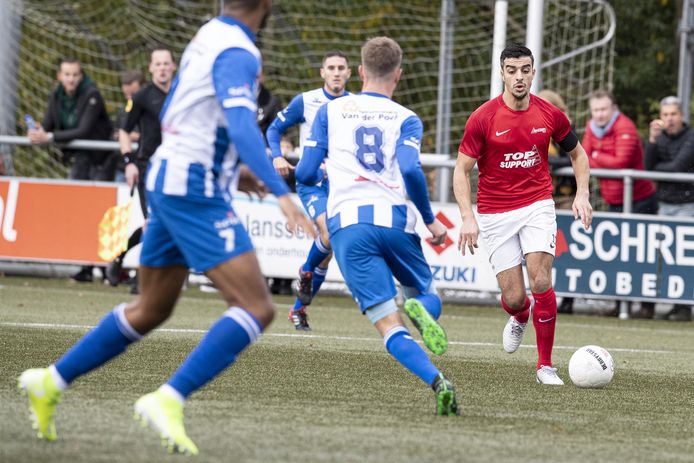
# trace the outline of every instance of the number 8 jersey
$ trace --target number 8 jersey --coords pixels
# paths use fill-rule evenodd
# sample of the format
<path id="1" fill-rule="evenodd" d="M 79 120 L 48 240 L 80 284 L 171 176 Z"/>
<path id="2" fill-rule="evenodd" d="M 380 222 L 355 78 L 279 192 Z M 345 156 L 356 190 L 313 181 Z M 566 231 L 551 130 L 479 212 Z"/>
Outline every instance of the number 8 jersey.
<path id="1" fill-rule="evenodd" d="M 417 163 L 422 135 L 422 123 L 415 113 L 383 95 L 365 92 L 360 94 L 353 94 L 328 102 L 319 109 L 305 146 L 328 149 L 325 163 L 330 183 L 327 212 L 330 233 L 357 223 L 367 223 L 414 233 L 416 218 L 415 210 L 406 202 L 406 189 L 396 155 L 399 149 L 416 150 Z"/>

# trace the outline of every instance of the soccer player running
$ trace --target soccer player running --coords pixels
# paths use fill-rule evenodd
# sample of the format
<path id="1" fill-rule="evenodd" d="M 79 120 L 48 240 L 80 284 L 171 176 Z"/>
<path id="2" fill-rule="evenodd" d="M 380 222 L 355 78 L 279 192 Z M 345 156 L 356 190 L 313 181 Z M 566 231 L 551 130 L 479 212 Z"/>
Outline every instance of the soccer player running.
<path id="1" fill-rule="evenodd" d="M 255 35 L 271 11 L 271 0 L 224 0 L 224 14 L 203 25 L 186 49 L 181 61 L 181 70 L 174 82 L 162 112 L 162 143 L 151 160 L 146 186 L 151 213 L 143 239 L 140 272 L 141 295 L 132 303 L 118 305 L 56 362 L 47 368 L 26 370 L 19 378 L 19 385 L 28 395 L 31 409 L 40 437 L 55 440 L 54 412 L 65 388 L 77 378 L 109 361 L 162 323 L 171 315 L 190 267 L 205 272 L 219 290 L 229 307 L 166 383 L 154 392 L 143 396 L 135 404 L 136 415 L 156 430 L 169 450 L 197 455 L 198 448 L 186 434 L 183 423 L 183 408 L 186 398 L 234 362 L 239 354 L 258 338 L 274 317 L 274 307 L 249 237 L 230 205 L 227 188 L 241 159 L 275 195 L 291 229 L 301 226 L 313 234 L 312 223 L 291 200 L 285 183 L 275 172 L 265 153 L 265 144 L 256 122 L 256 99 L 254 91 L 261 66 L 261 55 L 254 43 Z"/>
<path id="2" fill-rule="evenodd" d="M 454 191 L 463 221 L 458 246 L 464 256 L 467 248 L 472 254 L 477 246 L 480 231 L 489 251 L 490 261 L 502 293 L 501 305 L 511 315 L 503 331 L 503 348 L 508 353 L 514 353 L 521 343 L 531 312 L 531 302 L 526 293 L 521 263 L 525 258 L 534 304 L 532 311 L 538 351 L 536 380 L 541 384 L 564 385 L 551 364 L 557 309 L 551 273 L 556 243 L 556 219 L 548 161 L 548 149 L 551 137 L 569 154 L 575 172 L 577 191 L 572 207 L 575 218 L 580 218 L 586 230 L 592 222 L 592 210 L 589 200 L 589 167 L 587 157 L 566 116 L 560 109 L 529 93 L 535 72 L 532 52 L 524 46 L 513 44 L 503 49 L 500 59 L 504 88 L 503 94 L 482 105 L 468 118 L 454 173 Z M 469 174 L 478 162 L 479 180 L 477 200 L 478 219 L 473 215 Z"/>
<path id="3" fill-rule="evenodd" d="M 286 178 L 293 166 L 284 158 L 280 147 L 282 135 L 292 126 L 300 123 L 300 153 L 303 152 L 315 115 L 319 108 L 326 103 L 347 94 L 345 87 L 351 73 L 346 56 L 342 51 L 334 50 L 326 53 L 323 58 L 320 74 L 325 84 L 320 88 L 298 94 L 283 111 L 279 112 L 268 129 L 266 135 L 273 160 L 273 164 L 279 174 Z M 289 319 L 297 330 L 310 330 L 306 309 L 325 280 L 328 266 L 332 256 L 325 213 L 328 194 L 328 181 L 324 180 L 316 185 L 306 185 L 297 180 L 296 190 L 305 209 L 318 228 L 320 235 L 316 238 L 309 251 L 306 262 L 299 268 L 299 278 L 293 288 L 297 297 L 294 305 L 289 314 Z"/>
<path id="4" fill-rule="evenodd" d="M 421 334 L 425 345 L 437 355 L 444 354 L 448 344 L 446 334 L 436 321 L 441 311 L 441 301 L 434 288 L 431 270 L 424 257 L 419 238 L 415 231 L 416 213 L 406 200 L 406 194 L 410 196 L 436 243 L 442 243 L 447 230 L 433 215 L 429 201 L 425 177 L 421 168 L 419 155 L 423 126 L 416 113 L 390 100 L 401 76 L 402 49 L 393 39 L 379 36 L 366 42 L 361 49 L 362 62 L 358 72 L 363 83 L 362 94 L 347 96 L 325 104 L 318 111 L 296 172 L 298 181 L 312 185 L 322 180 L 324 175 L 321 165 L 325 161 L 330 186 L 327 207 L 327 222 L 338 265 L 355 300 L 384 339 L 385 348 L 402 365 L 434 389 L 437 400 L 436 414 L 441 415 L 454 415 L 458 413 L 454 387 L 433 364 L 425 352 L 413 339 L 404 324 L 395 301 L 396 291 L 393 276 L 399 281 L 407 298 L 403 308 Z"/>
<path id="5" fill-rule="evenodd" d="M 124 160 L 126 181 L 129 187 L 137 186 L 140 203 L 143 216 L 147 218 L 147 211 L 144 181 L 147 164 L 161 142 L 161 130 L 159 116 L 169 91 L 176 66 L 171 50 L 164 47 L 158 47 L 153 49 L 150 56 L 149 71 L 151 75 L 151 82 L 135 94 L 126 106 L 126 116 L 118 135 L 120 150 Z M 112 286 L 117 286 L 119 282 L 123 259 L 127 252 L 140 242 L 143 230 L 141 226 L 129 237 L 126 250 L 107 266 L 105 274 L 106 278 Z M 132 144 L 130 134 L 139 126 L 140 137 L 136 156 L 132 152 Z M 138 288 L 136 279 L 131 292 L 137 294 Z"/>

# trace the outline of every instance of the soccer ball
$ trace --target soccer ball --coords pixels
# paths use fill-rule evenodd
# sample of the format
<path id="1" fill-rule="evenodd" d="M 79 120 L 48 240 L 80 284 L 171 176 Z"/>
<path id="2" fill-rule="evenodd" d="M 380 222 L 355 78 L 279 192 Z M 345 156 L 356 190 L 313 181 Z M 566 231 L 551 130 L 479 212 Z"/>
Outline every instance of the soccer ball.
<path id="1" fill-rule="evenodd" d="M 569 374 L 572 381 L 576 386 L 583 388 L 601 388 L 609 384 L 613 377 L 614 373 L 614 364 L 611 354 L 605 349 L 595 345 L 588 345 L 580 348 L 573 354 L 569 362 Z"/>

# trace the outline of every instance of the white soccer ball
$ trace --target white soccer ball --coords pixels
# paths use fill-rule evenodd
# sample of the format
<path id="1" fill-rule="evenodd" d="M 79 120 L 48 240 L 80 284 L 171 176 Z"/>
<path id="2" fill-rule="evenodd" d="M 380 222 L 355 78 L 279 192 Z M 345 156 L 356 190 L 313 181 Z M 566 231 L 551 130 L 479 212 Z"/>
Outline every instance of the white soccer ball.
<path id="1" fill-rule="evenodd" d="M 614 373 L 614 363 L 612 357 L 608 351 L 600 346 L 592 345 L 588 345 L 580 348 L 573 354 L 569 362 L 569 374 L 572 381 L 576 386 L 583 388 L 601 388 L 609 384 L 613 377 Z"/>

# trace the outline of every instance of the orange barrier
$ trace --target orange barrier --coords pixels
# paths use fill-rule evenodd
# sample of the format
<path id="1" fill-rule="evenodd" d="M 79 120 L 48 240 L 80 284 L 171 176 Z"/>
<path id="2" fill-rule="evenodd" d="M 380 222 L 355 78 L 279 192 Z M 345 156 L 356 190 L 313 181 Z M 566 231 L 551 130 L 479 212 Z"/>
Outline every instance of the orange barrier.
<path id="1" fill-rule="evenodd" d="M 117 204 L 117 194 L 118 188 L 116 184 L 72 181 L 50 181 L 10 177 L 0 179 L 0 259 L 81 263 L 101 263 L 105 262 L 98 256 L 98 234 L 99 224 L 108 209 Z"/>

